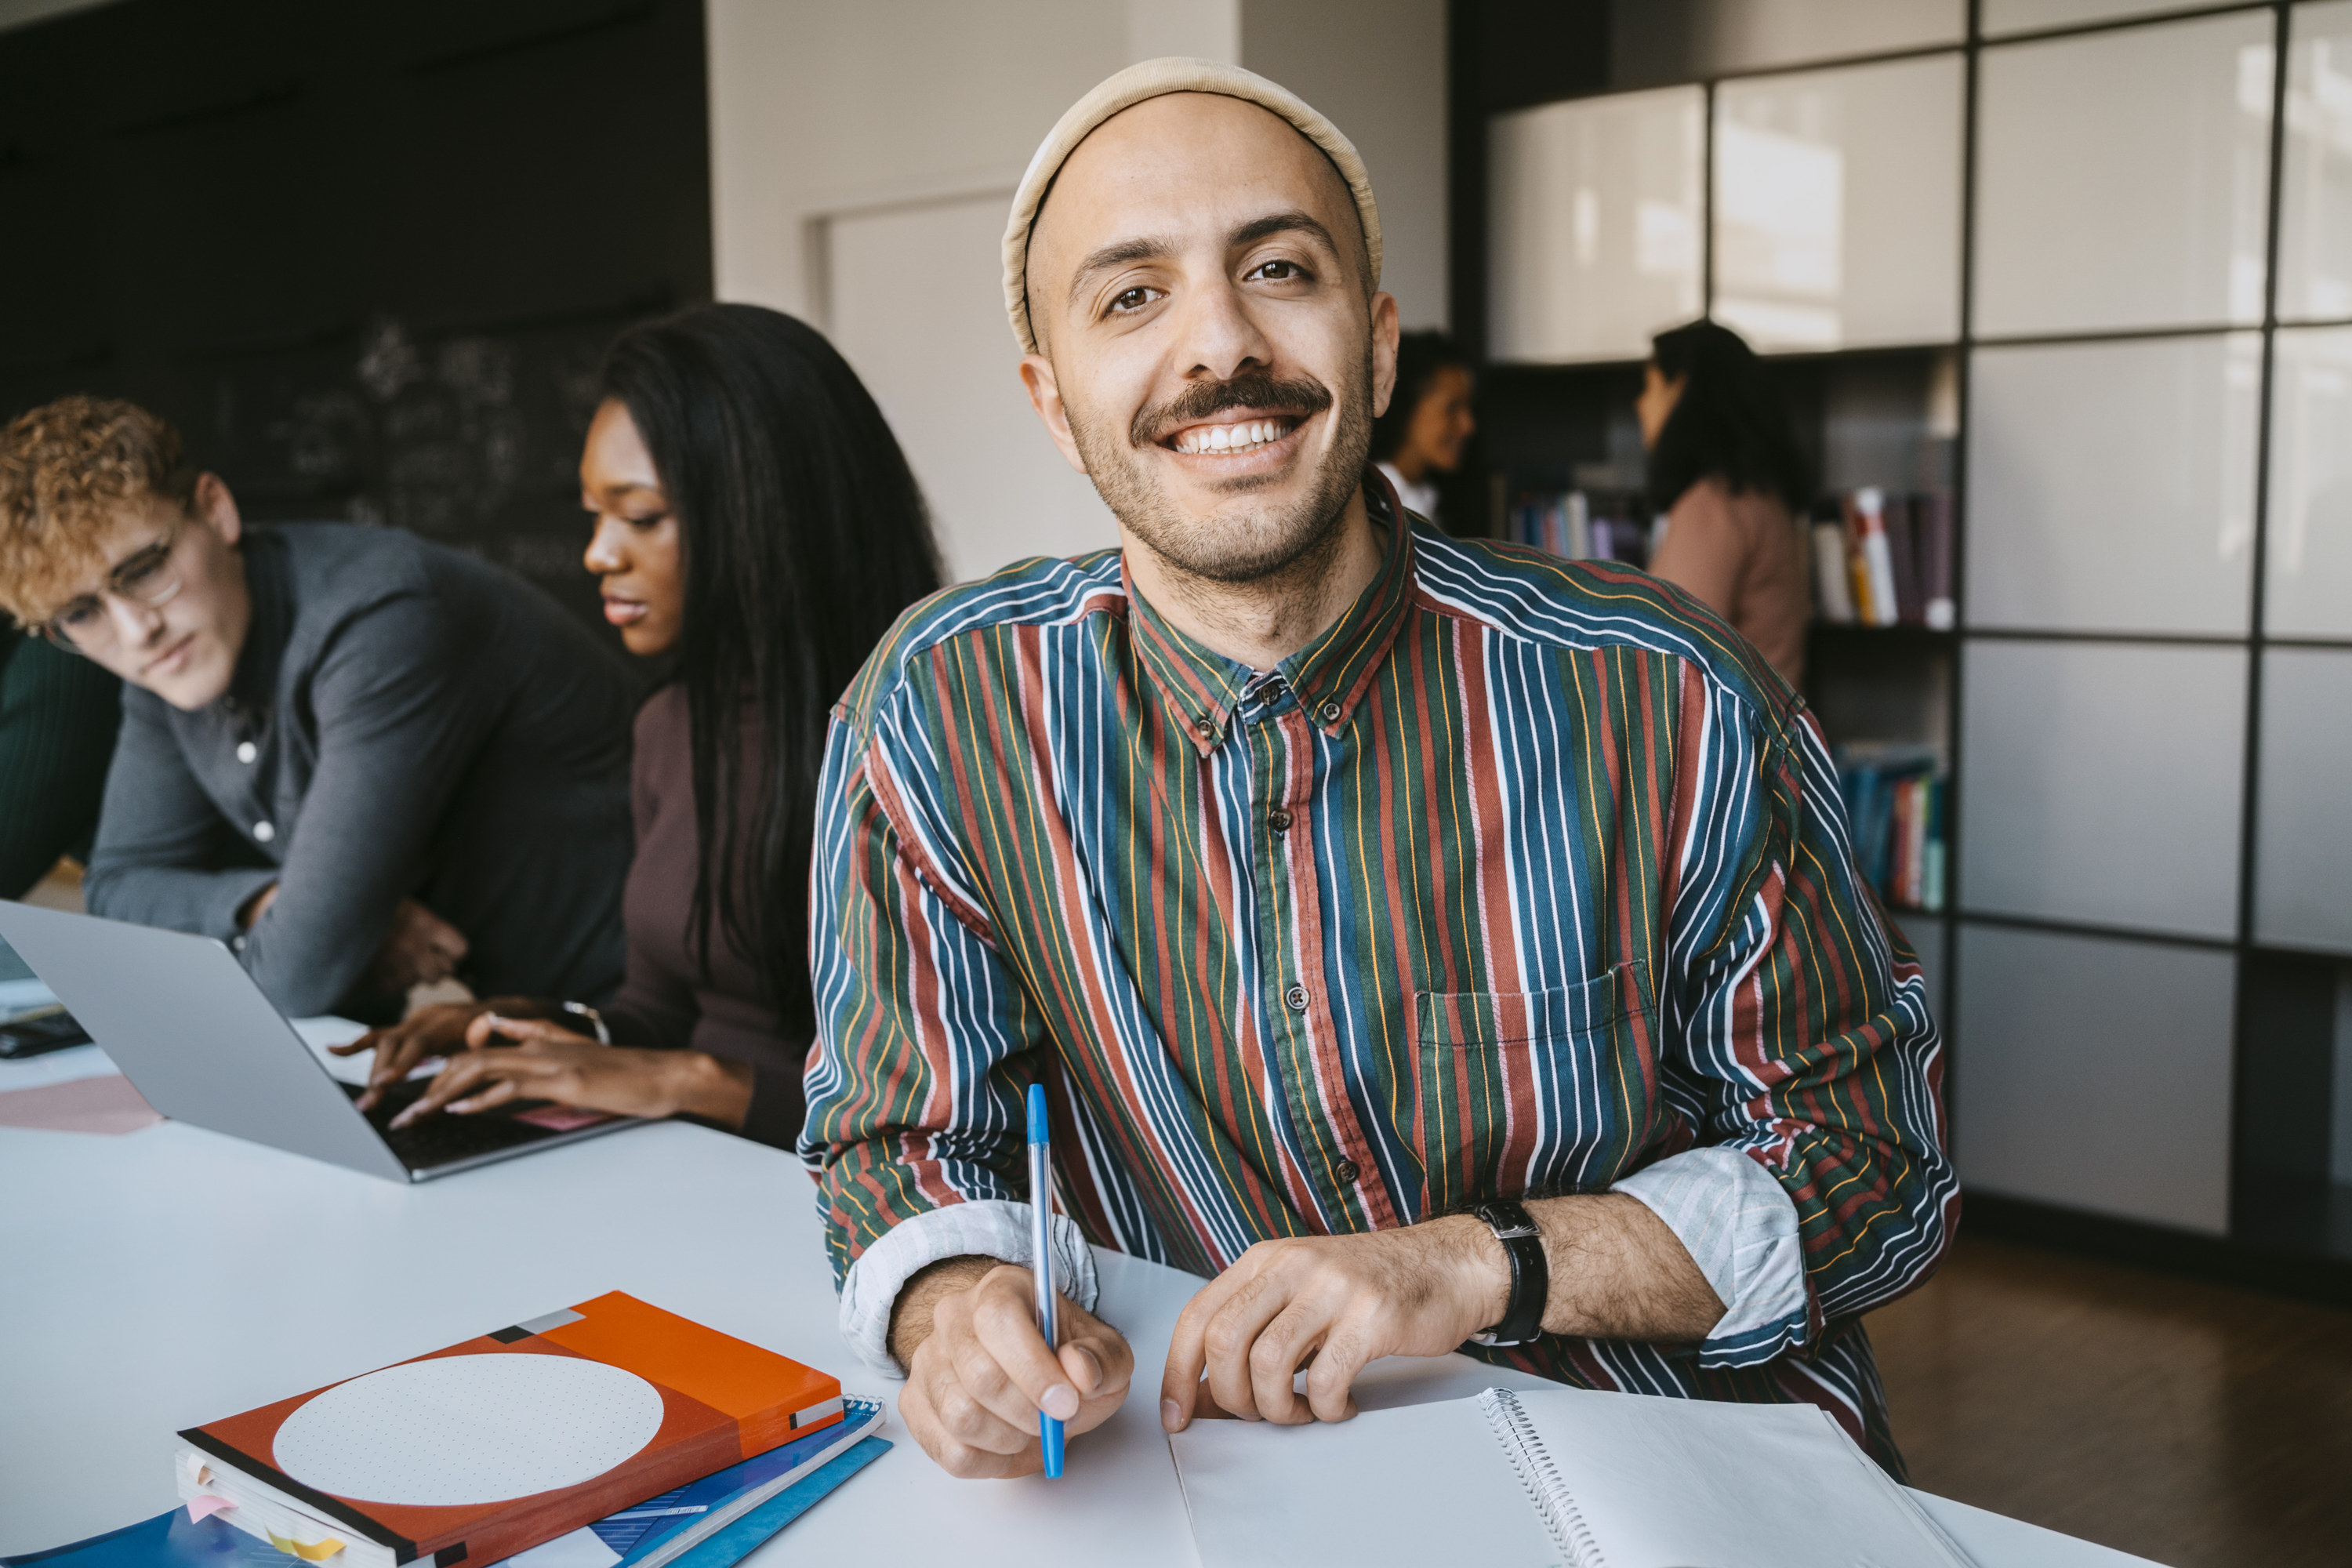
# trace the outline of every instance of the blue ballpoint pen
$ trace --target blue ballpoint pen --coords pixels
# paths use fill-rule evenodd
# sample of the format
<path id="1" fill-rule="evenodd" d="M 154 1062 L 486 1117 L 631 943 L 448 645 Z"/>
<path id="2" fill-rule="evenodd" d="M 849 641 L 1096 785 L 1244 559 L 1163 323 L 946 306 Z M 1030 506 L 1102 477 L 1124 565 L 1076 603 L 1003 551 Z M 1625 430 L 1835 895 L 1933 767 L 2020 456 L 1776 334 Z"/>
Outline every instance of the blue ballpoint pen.
<path id="1" fill-rule="evenodd" d="M 1058 1351 L 1056 1300 L 1051 1244 L 1053 1184 L 1047 1101 L 1044 1086 L 1033 1083 L 1027 1092 L 1027 1128 L 1033 1216 L 1033 1258 L 1037 1325 L 1050 1351 Z M 1040 1412 L 1039 1428 L 1045 1476 L 1057 1479 L 1063 1474 L 1065 1436 L 1063 1421 Z"/>

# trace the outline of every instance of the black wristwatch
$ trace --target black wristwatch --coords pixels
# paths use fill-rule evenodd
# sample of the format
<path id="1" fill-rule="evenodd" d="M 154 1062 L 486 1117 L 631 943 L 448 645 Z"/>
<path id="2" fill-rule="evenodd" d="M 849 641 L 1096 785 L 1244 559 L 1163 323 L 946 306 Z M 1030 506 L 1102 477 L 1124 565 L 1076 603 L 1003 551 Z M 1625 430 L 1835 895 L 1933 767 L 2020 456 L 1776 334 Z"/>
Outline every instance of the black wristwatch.
<path id="1" fill-rule="evenodd" d="M 1480 1204 L 1471 1212 L 1487 1225 L 1508 1256 L 1512 1279 L 1505 1315 L 1494 1327 L 1471 1336 L 1473 1342 L 1486 1346 L 1521 1345 L 1538 1338 L 1549 1292 L 1549 1268 L 1540 1231 L 1526 1208 L 1516 1201 L 1504 1200 Z"/>

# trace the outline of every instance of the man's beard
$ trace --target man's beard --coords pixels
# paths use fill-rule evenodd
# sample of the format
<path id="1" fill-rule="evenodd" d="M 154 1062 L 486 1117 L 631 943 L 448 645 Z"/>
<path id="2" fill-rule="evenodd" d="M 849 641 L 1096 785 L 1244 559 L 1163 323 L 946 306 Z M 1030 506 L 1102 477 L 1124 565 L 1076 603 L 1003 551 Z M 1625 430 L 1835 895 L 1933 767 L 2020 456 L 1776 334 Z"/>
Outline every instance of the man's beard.
<path id="1" fill-rule="evenodd" d="M 1370 347 L 1362 363 L 1337 395 L 1314 381 L 1278 381 L 1264 370 L 1249 370 L 1225 382 L 1191 387 L 1168 403 L 1143 409 L 1123 433 L 1070 413 L 1072 435 L 1098 492 L 1120 521 L 1166 563 L 1189 575 L 1225 584 L 1255 583 L 1279 576 L 1335 548 L 1349 503 L 1360 481 L 1371 438 Z M 1172 427 L 1202 421 L 1230 408 L 1309 416 L 1337 406 L 1335 436 L 1305 495 L 1289 503 L 1228 509 L 1206 519 L 1189 515 L 1168 496 L 1141 450 Z M 1240 497 L 1275 481 L 1254 477 L 1231 481 L 1229 493 Z"/>

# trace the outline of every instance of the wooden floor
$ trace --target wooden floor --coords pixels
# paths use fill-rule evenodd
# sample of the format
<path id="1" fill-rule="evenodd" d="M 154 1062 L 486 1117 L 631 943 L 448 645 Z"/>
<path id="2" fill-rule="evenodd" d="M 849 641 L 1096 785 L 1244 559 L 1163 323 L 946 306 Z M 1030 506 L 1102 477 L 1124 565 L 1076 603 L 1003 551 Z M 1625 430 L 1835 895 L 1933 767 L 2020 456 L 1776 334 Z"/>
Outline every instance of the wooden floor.
<path id="1" fill-rule="evenodd" d="M 2352 1562 L 2352 1312 L 2190 1282 L 1991 1240 L 1962 1239 L 1928 1287 L 1868 1320 L 1914 1486 L 2183 1568 L 2339 1568 Z"/>

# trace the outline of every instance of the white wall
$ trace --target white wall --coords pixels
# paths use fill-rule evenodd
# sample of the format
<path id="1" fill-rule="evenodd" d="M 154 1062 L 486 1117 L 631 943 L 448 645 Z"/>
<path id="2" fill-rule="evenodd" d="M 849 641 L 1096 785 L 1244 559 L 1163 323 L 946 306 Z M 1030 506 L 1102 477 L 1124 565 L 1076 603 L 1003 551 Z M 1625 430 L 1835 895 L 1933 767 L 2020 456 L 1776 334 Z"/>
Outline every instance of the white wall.
<path id="1" fill-rule="evenodd" d="M 1444 327 L 1449 321 L 1447 258 L 1446 108 L 1447 42 L 1443 0 L 1242 0 L 1241 64 L 1285 85 L 1330 118 L 1355 144 L 1368 166 L 1381 216 L 1384 244 L 1383 287 L 1398 299 L 1404 327 Z"/>
<path id="2" fill-rule="evenodd" d="M 1034 150 L 1063 111 L 1097 81 L 1131 61 L 1175 52 L 1237 61 L 1285 82 L 1332 117 L 1363 149 L 1380 197 L 1388 256 L 1385 279 L 1412 325 L 1444 320 L 1444 0 L 871 0 L 847 6 L 799 0 L 707 0 L 717 295 L 801 314 L 828 331 L 876 393 L 925 486 L 952 576 L 974 576 L 1027 553 L 1069 553 L 1117 541 L 1108 513 L 1037 427 L 1014 374 L 1018 353 L 1002 310 L 996 241 L 1012 192 Z"/>

